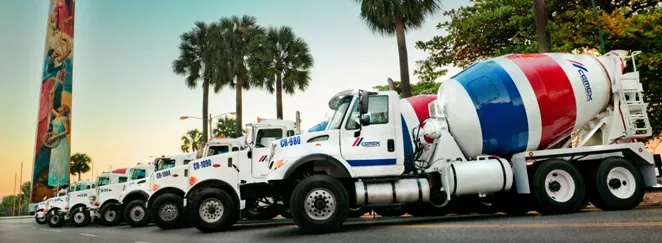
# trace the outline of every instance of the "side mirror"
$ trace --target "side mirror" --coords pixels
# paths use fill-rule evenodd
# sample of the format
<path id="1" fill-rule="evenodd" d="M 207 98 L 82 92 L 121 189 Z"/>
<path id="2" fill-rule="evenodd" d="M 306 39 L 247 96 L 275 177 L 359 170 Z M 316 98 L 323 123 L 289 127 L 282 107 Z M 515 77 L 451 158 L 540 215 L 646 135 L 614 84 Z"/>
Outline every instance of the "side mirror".
<path id="1" fill-rule="evenodd" d="M 361 91 L 359 95 L 359 100 L 360 104 L 359 113 L 361 114 L 365 114 L 368 112 L 369 106 L 369 92 L 363 91 Z"/>
<path id="2" fill-rule="evenodd" d="M 363 126 L 368 126 L 370 123 L 370 118 L 368 114 L 362 114 L 360 118 L 360 124 Z"/>

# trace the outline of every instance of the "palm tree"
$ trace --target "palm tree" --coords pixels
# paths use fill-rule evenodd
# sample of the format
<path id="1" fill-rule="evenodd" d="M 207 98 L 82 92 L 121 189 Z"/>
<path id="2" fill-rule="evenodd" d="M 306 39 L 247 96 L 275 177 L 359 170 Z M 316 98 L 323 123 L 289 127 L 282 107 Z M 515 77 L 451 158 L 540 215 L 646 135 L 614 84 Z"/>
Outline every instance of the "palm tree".
<path id="1" fill-rule="evenodd" d="M 308 87 L 310 79 L 310 70 L 313 66 L 313 58 L 309 51 L 308 45 L 303 39 L 296 37 L 291 28 L 287 26 L 279 28 L 270 27 L 256 54 L 260 67 L 254 73 L 259 76 L 269 92 L 272 93 L 276 91 L 277 118 L 282 120 L 283 116 L 282 92 L 283 88 L 287 94 L 293 94 L 296 89 L 303 91 Z"/>
<path id="2" fill-rule="evenodd" d="M 252 52 L 250 48 L 256 42 L 260 40 L 264 34 L 264 29 L 256 24 L 256 20 L 254 17 L 245 15 L 241 17 L 235 16 L 220 19 L 218 24 L 217 39 L 214 55 L 216 60 L 220 60 L 221 64 L 216 66 L 217 70 L 214 72 L 221 86 L 228 85 L 236 90 L 236 125 L 235 136 L 239 137 L 242 133 L 242 90 L 248 90 L 254 86 L 261 86 L 261 84 L 256 82 L 250 72 L 251 70 L 248 60 Z"/>
<path id="3" fill-rule="evenodd" d="M 195 152 L 198 148 L 200 145 L 199 141 L 200 142 L 204 136 L 202 136 L 202 133 L 197 129 L 194 129 L 187 131 L 185 135 L 181 137 L 182 143 L 183 143 L 180 148 L 183 152 L 187 153 L 191 151 L 191 152 Z"/>
<path id="4" fill-rule="evenodd" d="M 415 29 L 421 27 L 426 17 L 439 9 L 440 0 L 353 0 L 361 4 L 361 17 L 372 31 L 380 34 L 383 36 L 389 36 L 396 35 L 397 43 L 399 52 L 399 56 L 402 97 L 411 97 L 411 92 L 409 76 L 409 71 L 405 38 L 405 31 L 409 29 Z"/>
<path id="5" fill-rule="evenodd" d="M 232 118 L 222 117 L 224 118 L 219 118 L 215 128 L 213 129 L 213 133 L 214 137 L 219 137 L 222 135 L 226 137 L 235 138 L 237 137 L 235 132 L 236 128 L 236 120 Z"/>
<path id="6" fill-rule="evenodd" d="M 72 155 L 70 159 L 71 163 L 70 164 L 70 173 L 73 175 L 78 175 L 78 181 L 80 181 L 80 179 L 81 173 L 85 173 L 89 171 L 90 171 L 90 165 L 89 165 L 92 161 L 90 157 L 87 154 L 83 153 L 77 153 L 73 155 Z"/>
<path id="7" fill-rule="evenodd" d="M 178 58 L 172 62 L 174 73 L 181 75 L 187 75 L 185 81 L 187 86 L 191 89 L 196 88 L 201 80 L 203 89 L 202 114 L 203 134 L 208 134 L 208 122 L 208 112 L 209 92 L 210 86 L 214 86 L 214 91 L 218 92 L 221 86 L 216 81 L 214 73 L 217 69 L 212 67 L 219 65 L 217 59 L 213 57 L 212 52 L 214 44 L 213 42 L 217 41 L 211 33 L 215 26 L 214 24 L 209 25 L 203 22 L 197 21 L 194 28 L 190 31 L 185 33 L 180 36 L 181 40 L 179 47 L 180 54 Z M 204 144 L 208 140 L 204 135 L 201 142 Z"/>

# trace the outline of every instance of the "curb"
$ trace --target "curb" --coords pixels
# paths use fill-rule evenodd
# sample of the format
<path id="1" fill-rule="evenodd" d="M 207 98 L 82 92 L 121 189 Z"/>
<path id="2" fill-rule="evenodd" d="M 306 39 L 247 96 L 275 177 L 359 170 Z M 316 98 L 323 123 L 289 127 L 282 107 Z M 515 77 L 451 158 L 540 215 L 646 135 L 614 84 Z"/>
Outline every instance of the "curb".
<path id="1" fill-rule="evenodd" d="M 0 217 L 0 220 L 9 220 L 22 219 L 26 219 L 34 217 L 35 216 L 29 215 L 27 216 L 14 216 Z"/>

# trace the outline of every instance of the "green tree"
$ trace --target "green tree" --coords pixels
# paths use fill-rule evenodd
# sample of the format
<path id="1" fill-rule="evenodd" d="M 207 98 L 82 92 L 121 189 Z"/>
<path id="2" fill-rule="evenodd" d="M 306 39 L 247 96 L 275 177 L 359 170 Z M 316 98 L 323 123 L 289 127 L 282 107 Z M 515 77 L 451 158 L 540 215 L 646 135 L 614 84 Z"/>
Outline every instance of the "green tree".
<path id="1" fill-rule="evenodd" d="M 413 87 L 411 87 L 412 96 L 414 96 L 422 94 L 436 94 L 441 84 L 440 82 L 422 81 L 421 81 L 411 86 Z M 373 89 L 380 91 L 386 91 L 390 90 L 390 89 L 389 85 L 377 85 L 379 86 L 374 86 Z M 396 85 L 395 91 L 402 97 L 400 86 L 399 87 L 400 82 L 398 81 L 394 81 L 395 87 Z"/>
<path id="2" fill-rule="evenodd" d="M 16 203 L 18 199 L 19 198 L 15 195 L 7 195 L 9 196 L 4 196 L 1 203 L 0 204 L 0 214 L 2 214 L 2 216 L 15 216 L 16 214 Z"/>
<path id="3" fill-rule="evenodd" d="M 254 60 L 259 66 L 254 73 L 257 79 L 261 79 L 267 90 L 271 93 L 276 92 L 277 119 L 283 119 L 283 108 L 282 95 L 283 89 L 288 94 L 294 94 L 297 88 L 302 92 L 308 87 L 310 80 L 310 70 L 313 66 L 313 58 L 310 52 L 307 44 L 303 39 L 296 36 L 290 27 L 284 26 L 279 28 L 271 27 L 262 41 L 254 43 L 260 46 L 255 47 Z"/>
<path id="4" fill-rule="evenodd" d="M 448 11 L 444 13 L 450 20 L 439 24 L 437 28 L 448 34 L 434 37 L 428 41 L 417 42 L 416 46 L 429 54 L 428 58 L 418 62 L 417 72 L 428 75 L 436 71 L 443 71 L 445 66 L 451 65 L 464 68 L 477 61 L 512 53 L 537 53 L 535 22 L 533 16 L 531 0 L 511 0 L 505 1 L 473 0 L 471 5 Z M 649 104 L 649 117 L 654 134 L 658 136 L 662 133 L 662 84 L 659 80 L 662 75 L 662 42 L 659 37 L 662 33 L 659 23 L 662 23 L 662 6 L 659 0 L 643 0 L 639 1 L 625 0 L 595 0 L 607 50 L 621 49 L 632 51 L 639 50 L 643 52 L 636 57 L 637 66 L 644 89 L 645 99 Z M 598 26 L 593 15 L 591 0 L 570 1 L 550 0 L 547 4 L 548 29 L 550 33 L 553 52 L 594 53 L 600 51 L 600 42 L 598 36 Z M 632 71 L 631 64 L 625 71 Z"/>
<path id="5" fill-rule="evenodd" d="M 420 28 L 424 22 L 427 16 L 432 14 L 439 9 L 440 1 L 436 0 L 353 0 L 361 4 L 361 11 L 360 16 L 367 24 L 371 30 L 384 36 L 396 36 L 399 56 L 401 87 L 404 98 L 411 96 L 411 90 L 409 76 L 409 69 L 406 44 L 405 39 L 405 30 Z"/>
<path id="6" fill-rule="evenodd" d="M 220 20 L 214 33 L 214 39 L 218 39 L 214 48 L 213 55 L 214 59 L 219 61 L 222 64 L 216 65 L 215 73 L 221 87 L 227 85 L 236 90 L 236 125 L 235 136 L 241 136 L 242 132 L 242 119 L 243 115 L 242 106 L 242 90 L 248 90 L 255 86 L 263 86 L 255 78 L 251 72 L 253 63 L 249 62 L 254 51 L 250 48 L 259 46 L 256 42 L 262 40 L 266 31 L 256 23 L 255 17 L 245 15 L 240 17 L 238 16 L 227 17 Z"/>
<path id="7" fill-rule="evenodd" d="M 186 134 L 181 137 L 182 143 L 181 147 L 180 147 L 182 151 L 186 153 L 190 152 L 194 152 L 197 151 L 204 136 L 203 135 L 198 129 L 193 129 L 188 131 L 187 130 Z"/>
<path id="8" fill-rule="evenodd" d="M 92 160 L 87 154 L 83 153 L 77 153 L 73 155 L 72 155 L 70 159 L 70 174 L 74 175 L 78 174 L 78 181 L 80 181 L 80 179 L 81 173 L 85 173 L 89 171 L 90 171 L 90 164 Z"/>
<path id="9" fill-rule="evenodd" d="M 220 91 L 221 85 L 216 81 L 214 72 L 220 64 L 217 58 L 213 56 L 213 49 L 220 40 L 211 34 L 216 25 L 213 24 L 209 25 L 203 22 L 197 21 L 194 28 L 180 36 L 181 42 L 179 45 L 179 57 L 172 62 L 173 70 L 175 74 L 182 75 L 186 75 L 185 83 L 191 89 L 196 88 L 202 80 L 201 85 L 203 89 L 202 110 L 202 116 L 203 134 L 208 134 L 208 122 L 208 112 L 209 94 L 210 86 L 213 86 L 215 92 Z M 203 145 L 207 140 L 206 135 L 202 137 Z"/>
<path id="10" fill-rule="evenodd" d="M 226 137 L 232 138 L 236 138 L 237 137 L 235 132 L 236 128 L 236 119 L 226 117 L 218 118 L 215 128 L 213 129 L 213 133 L 214 137 L 219 137 L 222 135 Z"/>

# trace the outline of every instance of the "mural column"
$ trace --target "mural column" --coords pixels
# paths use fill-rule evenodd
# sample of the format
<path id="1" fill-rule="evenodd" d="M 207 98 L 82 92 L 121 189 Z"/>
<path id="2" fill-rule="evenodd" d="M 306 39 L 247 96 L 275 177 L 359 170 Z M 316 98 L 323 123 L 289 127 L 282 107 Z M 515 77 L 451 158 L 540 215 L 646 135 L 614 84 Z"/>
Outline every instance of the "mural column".
<path id="1" fill-rule="evenodd" d="M 46 197 L 52 197 L 57 194 L 58 190 L 67 188 L 69 184 L 69 164 L 71 137 L 72 97 L 72 74 L 74 26 L 75 0 L 50 0 L 48 17 L 43 69 L 39 102 L 36 137 L 36 141 L 32 181 L 31 197 L 31 203 L 38 203 Z"/>

